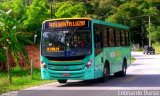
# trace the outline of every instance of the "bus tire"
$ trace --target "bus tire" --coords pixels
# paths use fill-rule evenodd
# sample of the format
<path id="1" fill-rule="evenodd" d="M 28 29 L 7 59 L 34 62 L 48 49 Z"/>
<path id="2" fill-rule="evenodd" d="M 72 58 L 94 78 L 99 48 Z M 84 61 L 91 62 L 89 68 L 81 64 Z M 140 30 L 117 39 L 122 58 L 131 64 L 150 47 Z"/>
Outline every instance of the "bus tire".
<path id="1" fill-rule="evenodd" d="M 104 83 L 109 80 L 109 65 L 110 64 L 106 63 L 103 69 L 103 75 L 100 79 L 100 82 Z"/>
<path id="2" fill-rule="evenodd" d="M 67 80 L 56 80 L 60 83 L 67 83 Z"/>
<path id="3" fill-rule="evenodd" d="M 126 59 L 123 60 L 123 62 L 122 69 L 123 70 L 118 73 L 119 77 L 125 77 L 126 75 L 127 63 Z"/>

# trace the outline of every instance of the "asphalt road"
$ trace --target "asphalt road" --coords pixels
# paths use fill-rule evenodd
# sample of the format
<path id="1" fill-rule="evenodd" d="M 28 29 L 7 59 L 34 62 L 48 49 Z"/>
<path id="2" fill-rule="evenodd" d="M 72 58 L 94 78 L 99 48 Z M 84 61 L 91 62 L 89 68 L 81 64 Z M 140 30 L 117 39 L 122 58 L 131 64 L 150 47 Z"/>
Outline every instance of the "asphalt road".
<path id="1" fill-rule="evenodd" d="M 117 77 L 111 76 L 109 81 L 108 81 L 105 83 L 98 83 L 96 82 L 92 83 L 88 83 L 81 81 L 70 81 L 66 84 L 64 84 L 54 83 L 36 87 L 30 88 L 19 92 L 18 96 L 160 96 L 160 55 L 143 55 L 142 52 L 132 52 L 132 54 L 136 59 L 136 60 L 127 70 L 127 76 L 125 77 Z"/>

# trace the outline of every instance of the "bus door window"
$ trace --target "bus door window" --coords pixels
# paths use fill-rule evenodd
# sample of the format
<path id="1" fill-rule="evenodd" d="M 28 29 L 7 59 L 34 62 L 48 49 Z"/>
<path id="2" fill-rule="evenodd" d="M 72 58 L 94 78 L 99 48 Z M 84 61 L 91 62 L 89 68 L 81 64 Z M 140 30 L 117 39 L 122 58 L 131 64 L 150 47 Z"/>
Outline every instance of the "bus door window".
<path id="1" fill-rule="evenodd" d="M 102 34 L 101 30 L 103 29 L 100 29 L 100 26 L 96 25 L 94 27 L 94 37 L 95 49 L 95 53 L 96 55 L 102 52 L 102 46 L 103 48 L 102 43 Z"/>

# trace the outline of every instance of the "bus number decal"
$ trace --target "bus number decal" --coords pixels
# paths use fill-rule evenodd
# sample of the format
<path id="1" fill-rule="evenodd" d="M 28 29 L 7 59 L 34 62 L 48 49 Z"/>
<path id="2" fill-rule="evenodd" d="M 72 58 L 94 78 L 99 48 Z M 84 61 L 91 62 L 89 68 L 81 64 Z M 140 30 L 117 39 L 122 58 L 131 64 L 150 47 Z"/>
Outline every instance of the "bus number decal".
<path id="1" fill-rule="evenodd" d="M 52 52 L 59 51 L 61 49 L 58 47 L 48 47 L 47 50 L 48 52 Z"/>

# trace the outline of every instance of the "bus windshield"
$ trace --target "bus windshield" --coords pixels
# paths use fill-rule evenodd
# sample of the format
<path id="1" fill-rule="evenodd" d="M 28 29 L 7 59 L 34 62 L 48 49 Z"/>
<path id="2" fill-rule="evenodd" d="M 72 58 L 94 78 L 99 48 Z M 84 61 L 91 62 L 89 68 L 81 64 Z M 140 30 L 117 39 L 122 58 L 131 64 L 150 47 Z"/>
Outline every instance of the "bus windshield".
<path id="1" fill-rule="evenodd" d="M 91 54 L 91 34 L 90 30 L 77 30 L 77 28 L 73 29 L 67 30 L 58 30 L 46 31 L 42 32 L 42 37 L 41 48 L 42 54 L 43 56 L 62 57 L 79 56 L 83 56 Z"/>

